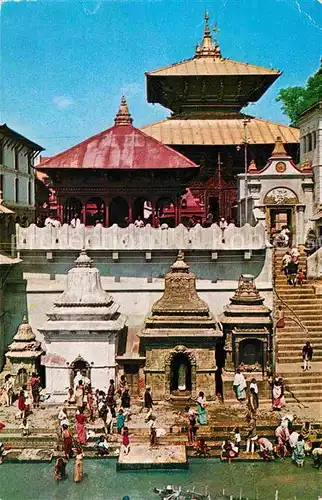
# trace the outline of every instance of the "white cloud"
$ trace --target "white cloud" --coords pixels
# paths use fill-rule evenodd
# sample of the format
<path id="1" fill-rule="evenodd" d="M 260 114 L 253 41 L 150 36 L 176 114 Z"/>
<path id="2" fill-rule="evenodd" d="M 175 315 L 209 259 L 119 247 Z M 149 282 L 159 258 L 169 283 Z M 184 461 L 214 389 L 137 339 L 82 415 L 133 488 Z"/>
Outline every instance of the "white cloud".
<path id="1" fill-rule="evenodd" d="M 75 101 L 71 98 L 72 97 L 62 95 L 60 96 L 54 96 L 53 99 L 52 99 L 57 108 L 63 110 L 67 109 L 74 104 Z"/>

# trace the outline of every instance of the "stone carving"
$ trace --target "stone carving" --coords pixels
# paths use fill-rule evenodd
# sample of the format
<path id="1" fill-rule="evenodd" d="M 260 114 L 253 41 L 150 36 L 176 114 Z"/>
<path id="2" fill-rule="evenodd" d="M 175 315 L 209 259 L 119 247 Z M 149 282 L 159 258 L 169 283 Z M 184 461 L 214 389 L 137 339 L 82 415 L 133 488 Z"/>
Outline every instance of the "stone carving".
<path id="1" fill-rule="evenodd" d="M 267 204 L 287 205 L 292 204 L 296 204 L 298 203 L 298 199 L 295 193 L 289 189 L 282 187 L 278 187 L 280 188 L 275 188 L 268 192 L 265 197 L 264 203 Z"/>

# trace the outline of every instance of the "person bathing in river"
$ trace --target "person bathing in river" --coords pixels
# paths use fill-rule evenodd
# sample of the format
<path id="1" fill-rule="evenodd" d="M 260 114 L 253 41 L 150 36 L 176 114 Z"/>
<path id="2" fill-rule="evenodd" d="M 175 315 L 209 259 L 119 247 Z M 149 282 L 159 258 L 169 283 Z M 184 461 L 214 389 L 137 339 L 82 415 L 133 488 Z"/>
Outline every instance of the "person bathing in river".
<path id="1" fill-rule="evenodd" d="M 66 478 L 66 461 L 63 459 L 65 458 L 58 458 L 56 461 L 54 469 L 54 479 L 58 481 Z"/>
<path id="2" fill-rule="evenodd" d="M 64 424 L 63 423 L 62 429 L 63 447 L 64 445 L 65 458 L 68 460 L 72 457 L 73 453 L 73 436 L 71 431 L 69 430 L 68 425 Z"/>
<path id="3" fill-rule="evenodd" d="M 199 438 L 195 447 L 195 455 L 199 457 L 203 457 L 205 458 L 210 456 L 209 452 L 210 450 L 210 449 L 207 445 L 204 438 Z"/>
<path id="4" fill-rule="evenodd" d="M 97 448 L 97 452 L 99 456 L 104 456 L 109 454 L 108 443 L 104 435 L 101 435 L 99 439 L 95 444 L 96 448 Z"/>
<path id="5" fill-rule="evenodd" d="M 274 456 L 273 451 L 273 445 L 268 439 L 264 437 L 261 437 L 257 439 L 257 445 L 258 443 L 260 449 L 259 451 L 260 455 L 263 460 L 269 461 L 273 460 Z"/>
<path id="6" fill-rule="evenodd" d="M 292 455 L 292 459 L 296 464 L 299 468 L 304 466 L 305 454 L 305 450 L 304 439 L 302 435 L 299 435 L 298 440 L 294 448 Z"/>
<path id="7" fill-rule="evenodd" d="M 84 454 L 81 448 L 77 448 L 76 450 L 76 454 L 74 468 L 74 482 L 81 482 L 83 478 L 83 462 Z"/>

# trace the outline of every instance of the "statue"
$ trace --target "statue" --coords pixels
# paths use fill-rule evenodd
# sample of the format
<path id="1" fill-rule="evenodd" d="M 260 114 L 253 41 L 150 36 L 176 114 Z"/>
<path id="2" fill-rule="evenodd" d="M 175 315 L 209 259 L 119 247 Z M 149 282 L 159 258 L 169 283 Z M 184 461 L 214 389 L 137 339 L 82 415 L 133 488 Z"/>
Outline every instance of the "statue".
<path id="1" fill-rule="evenodd" d="M 187 366 L 183 363 L 181 363 L 179 367 L 178 374 L 178 390 L 181 391 L 185 391 L 186 389 L 186 384 Z"/>

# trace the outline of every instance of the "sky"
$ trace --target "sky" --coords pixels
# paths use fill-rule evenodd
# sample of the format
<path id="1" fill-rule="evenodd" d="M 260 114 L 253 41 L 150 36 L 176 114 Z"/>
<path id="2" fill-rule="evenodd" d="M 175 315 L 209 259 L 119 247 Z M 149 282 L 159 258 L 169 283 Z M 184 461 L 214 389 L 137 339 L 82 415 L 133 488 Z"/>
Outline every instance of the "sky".
<path id="1" fill-rule="evenodd" d="M 135 126 L 139 127 L 165 118 L 170 112 L 159 105 L 147 104 L 144 73 L 192 57 L 197 43 L 202 39 L 204 10 L 209 10 L 211 26 L 215 21 L 220 27 L 219 40 L 223 56 L 240 61 L 282 70 L 282 75 L 259 102 L 246 108 L 249 114 L 286 124 L 290 121 L 281 111 L 281 106 L 275 99 L 280 88 L 301 85 L 317 70 L 322 52 L 322 0 L 152 0 L 130 1 L 95 0 L 90 2 L 79 0 L 62 1 L 58 0 L 0 0 L 1 46 L 0 121 L 44 147 L 44 156 L 53 155 L 113 125 L 122 93 L 126 95 Z"/>

